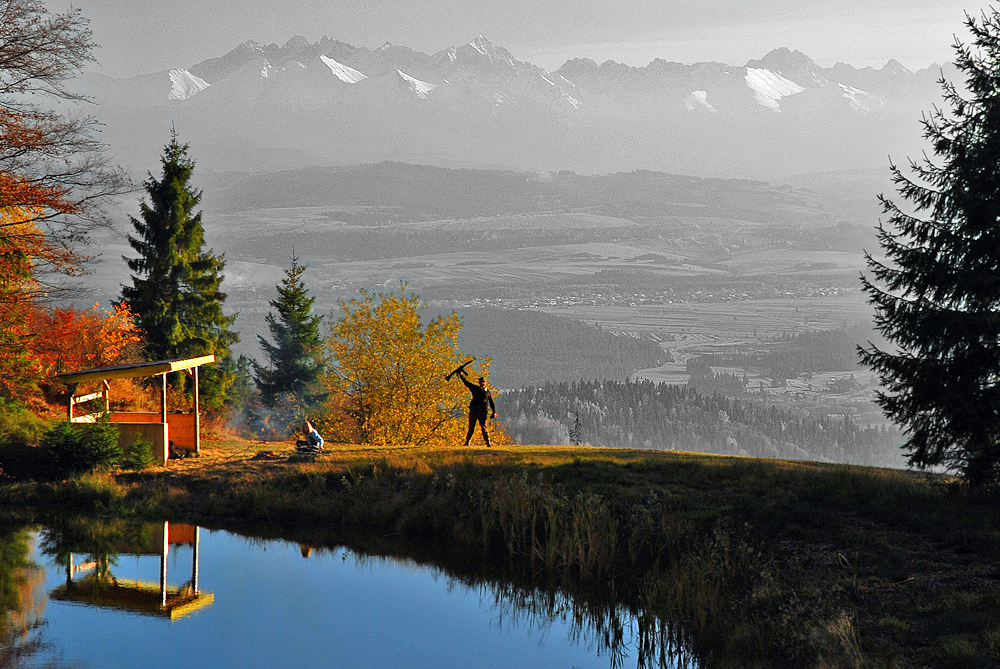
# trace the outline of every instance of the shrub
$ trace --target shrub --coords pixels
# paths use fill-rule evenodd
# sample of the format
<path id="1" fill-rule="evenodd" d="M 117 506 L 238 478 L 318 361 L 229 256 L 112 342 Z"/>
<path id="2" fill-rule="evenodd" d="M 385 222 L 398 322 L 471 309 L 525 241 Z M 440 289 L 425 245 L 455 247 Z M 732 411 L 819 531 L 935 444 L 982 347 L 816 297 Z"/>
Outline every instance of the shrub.
<path id="1" fill-rule="evenodd" d="M 31 445 L 38 442 L 39 435 L 45 430 L 45 422 L 20 403 L 0 398 L 0 478 L 28 479 L 36 477 L 39 472 L 40 463 L 39 450 Z"/>
<path id="2" fill-rule="evenodd" d="M 23 405 L 14 401 L 0 398 L 0 443 L 18 443 L 23 444 L 36 443 L 39 436 L 45 428 L 45 422 Z"/>
<path id="3" fill-rule="evenodd" d="M 147 468 L 151 466 L 155 463 L 155 457 L 153 451 L 153 442 L 139 434 L 137 434 L 132 442 L 125 447 L 121 463 L 122 467 L 126 469 L 139 470 Z"/>
<path id="4" fill-rule="evenodd" d="M 59 478 L 89 471 L 95 468 L 116 465 L 122 458 L 122 451 L 118 443 L 118 426 L 105 418 L 93 423 L 71 423 L 63 421 L 52 426 L 43 436 L 40 444 L 42 455 L 50 477 Z"/>
<path id="5" fill-rule="evenodd" d="M 44 474 L 45 469 L 40 454 L 40 449 L 18 440 L 0 441 L 0 480 L 6 479 L 25 480 L 36 478 Z"/>

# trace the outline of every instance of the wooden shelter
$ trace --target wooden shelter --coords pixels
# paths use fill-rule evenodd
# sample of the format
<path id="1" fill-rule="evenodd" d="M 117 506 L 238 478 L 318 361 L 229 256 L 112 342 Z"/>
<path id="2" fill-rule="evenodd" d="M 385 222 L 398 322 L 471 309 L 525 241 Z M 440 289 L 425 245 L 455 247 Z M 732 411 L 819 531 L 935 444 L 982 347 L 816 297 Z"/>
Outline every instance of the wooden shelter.
<path id="1" fill-rule="evenodd" d="M 124 446 L 131 443 L 139 436 L 150 441 L 153 445 L 154 454 L 160 464 L 165 464 L 170 452 L 170 447 L 183 448 L 196 454 L 200 452 L 200 418 L 198 369 L 202 365 L 216 362 L 214 355 L 121 365 L 58 374 L 54 378 L 70 387 L 67 417 L 72 422 L 93 422 L 99 416 L 108 414 L 112 422 L 119 423 L 119 442 Z M 114 379 L 160 376 L 160 412 L 128 412 L 110 411 L 109 381 Z M 185 372 L 193 377 L 193 406 L 189 413 L 168 413 L 166 407 L 167 374 L 172 372 Z M 78 416 L 74 415 L 74 406 L 103 399 L 104 409 Z M 103 385 L 100 391 L 79 396 L 75 394 L 79 384 L 98 380 Z"/>

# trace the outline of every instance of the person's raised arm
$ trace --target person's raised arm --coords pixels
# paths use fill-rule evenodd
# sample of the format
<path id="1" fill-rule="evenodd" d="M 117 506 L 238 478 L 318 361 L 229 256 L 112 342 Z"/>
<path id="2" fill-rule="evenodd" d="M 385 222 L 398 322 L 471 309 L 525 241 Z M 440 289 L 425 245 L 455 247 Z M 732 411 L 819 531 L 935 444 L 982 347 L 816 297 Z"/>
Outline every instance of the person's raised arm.
<path id="1" fill-rule="evenodd" d="M 466 378 L 466 374 L 463 368 L 459 373 L 459 377 L 461 381 L 465 384 L 467 388 L 471 391 L 475 388 L 478 388 L 478 386 L 472 383 Z"/>

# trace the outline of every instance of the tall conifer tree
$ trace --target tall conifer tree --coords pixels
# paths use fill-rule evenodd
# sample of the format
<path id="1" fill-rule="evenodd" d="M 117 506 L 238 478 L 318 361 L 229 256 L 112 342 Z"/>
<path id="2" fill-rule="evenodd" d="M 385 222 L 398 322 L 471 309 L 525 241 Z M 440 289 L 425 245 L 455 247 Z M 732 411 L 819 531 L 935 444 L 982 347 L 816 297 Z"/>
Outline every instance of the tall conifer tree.
<path id="1" fill-rule="evenodd" d="M 189 183 L 196 163 L 188 155 L 188 144 L 178 144 L 176 131 L 172 129 L 171 138 L 161 158 L 162 176 L 158 180 L 150 173 L 144 185 L 148 198 L 140 203 L 140 219 L 129 217 L 137 235 L 127 239 L 139 258 L 124 258 L 132 273 L 132 286 L 122 286 L 121 302 L 127 304 L 136 317 L 136 324 L 143 332 L 148 356 L 153 359 L 165 359 L 212 354 L 220 361 L 230 355 L 230 344 L 240 341 L 237 334 L 228 330 L 237 316 L 224 316 L 223 307 L 226 296 L 221 290 L 225 260 L 204 249 L 204 233 L 201 211 L 195 212 L 203 194 Z M 206 368 L 205 399 L 209 409 L 220 404 L 228 384 L 219 367 Z"/>
<path id="2" fill-rule="evenodd" d="M 324 370 L 321 352 L 320 324 L 323 318 L 311 312 L 316 298 L 310 295 L 302 279 L 306 266 L 299 264 L 299 258 L 293 254 L 290 267 L 284 271 L 286 276 L 277 287 L 278 297 L 270 302 L 273 311 L 266 316 L 266 322 L 274 343 L 269 342 L 264 336 L 258 335 L 259 343 L 268 361 L 266 366 L 255 364 L 255 381 L 265 407 L 274 407 L 284 395 L 289 395 L 307 403 L 315 392 Z"/>
<path id="3" fill-rule="evenodd" d="M 937 110 L 923 119 L 924 137 L 930 141 L 936 158 L 911 163 L 912 179 L 894 165 L 890 167 L 899 195 L 910 203 L 911 214 L 886 197 L 880 197 L 889 226 L 878 225 L 884 261 L 865 256 L 874 279 L 861 278 L 876 312 L 876 326 L 896 347 L 883 351 L 872 345 L 860 350 L 863 363 L 879 373 L 886 390 L 877 398 L 886 415 L 904 427 L 908 438 L 903 446 L 913 466 L 943 466 L 964 476 L 972 490 L 998 482 L 1000 459 L 1000 15 L 994 12 L 977 20 L 967 16 L 966 24 L 972 34 L 974 49 L 956 41 L 956 66 L 966 75 L 965 94 L 941 79 L 948 110 Z"/>

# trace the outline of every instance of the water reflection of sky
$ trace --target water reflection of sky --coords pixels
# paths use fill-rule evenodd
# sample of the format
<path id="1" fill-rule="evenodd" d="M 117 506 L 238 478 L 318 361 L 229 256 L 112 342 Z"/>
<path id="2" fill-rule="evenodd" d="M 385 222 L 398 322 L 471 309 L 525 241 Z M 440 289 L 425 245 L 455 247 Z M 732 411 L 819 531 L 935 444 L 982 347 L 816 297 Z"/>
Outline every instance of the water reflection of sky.
<path id="1" fill-rule="evenodd" d="M 347 551 L 316 551 L 304 560 L 297 544 L 252 541 L 228 533 L 202 531 L 199 553 L 201 591 L 215 593 L 212 605 L 175 621 L 55 601 L 46 604 L 44 637 L 54 646 L 34 661 L 94 667 L 211 666 L 268 667 L 609 667 L 607 653 L 599 656 L 594 643 L 574 641 L 569 621 L 558 619 L 541 623 L 498 609 L 490 593 L 458 583 L 437 570 L 400 561 L 369 558 Z M 121 555 L 111 569 L 116 578 L 159 582 L 160 557 Z M 191 578 L 192 547 L 171 547 L 168 563 L 168 584 L 177 586 Z M 65 583 L 65 570 L 51 563 L 49 557 L 35 554 L 34 560 L 45 568 L 47 592 Z M 635 666 L 635 655 L 624 660 L 624 666 Z"/>

